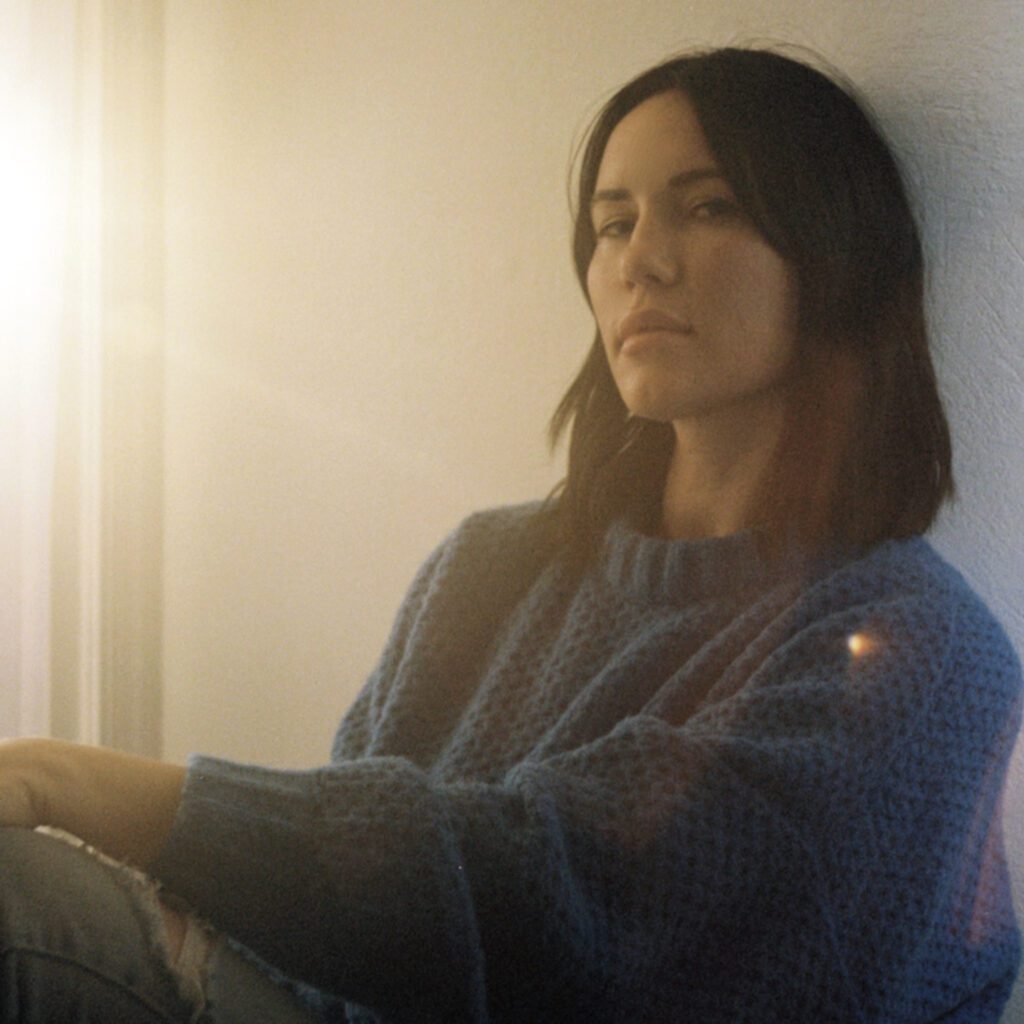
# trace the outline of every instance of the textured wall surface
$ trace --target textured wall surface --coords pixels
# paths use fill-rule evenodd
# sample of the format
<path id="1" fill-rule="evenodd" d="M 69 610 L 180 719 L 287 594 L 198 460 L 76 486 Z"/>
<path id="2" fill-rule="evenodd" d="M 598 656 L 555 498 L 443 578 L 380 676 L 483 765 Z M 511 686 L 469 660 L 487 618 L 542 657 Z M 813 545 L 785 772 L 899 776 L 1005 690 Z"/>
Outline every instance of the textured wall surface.
<path id="1" fill-rule="evenodd" d="M 543 425 L 590 339 L 591 328 L 570 271 L 565 178 L 571 140 L 600 100 L 626 77 L 673 51 L 694 44 L 777 39 L 810 46 L 843 71 L 868 97 L 904 161 L 920 212 L 931 266 L 929 290 L 937 360 L 956 440 L 959 496 L 936 530 L 936 542 L 976 585 L 1024 651 L 1024 349 L 1020 326 L 1024 318 L 1024 6 L 1017 0 L 887 2 L 798 0 L 604 0 L 342 3 L 325 0 L 172 0 L 167 6 L 167 467 L 165 633 L 165 748 L 175 759 L 194 749 L 283 764 L 314 764 L 379 648 L 404 588 L 426 551 L 471 508 L 542 495 L 560 474 L 543 449 Z M 1017 765 L 1007 795 L 1008 843 L 1019 896 L 1024 896 L 1024 767 Z M 1024 1021 L 1024 998 L 1006 1018 Z"/>

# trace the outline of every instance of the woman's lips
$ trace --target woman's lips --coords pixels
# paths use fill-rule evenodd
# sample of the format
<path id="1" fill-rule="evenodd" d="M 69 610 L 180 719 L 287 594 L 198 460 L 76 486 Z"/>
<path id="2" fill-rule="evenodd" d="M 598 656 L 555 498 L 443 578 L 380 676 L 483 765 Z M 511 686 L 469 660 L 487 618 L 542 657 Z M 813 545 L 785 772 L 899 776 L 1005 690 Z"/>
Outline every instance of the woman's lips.
<path id="1" fill-rule="evenodd" d="M 668 335 L 687 335 L 693 333 L 693 327 L 672 315 L 656 309 L 635 310 L 628 314 L 620 321 L 617 332 L 620 352 L 624 349 L 634 351 L 663 339 Z"/>

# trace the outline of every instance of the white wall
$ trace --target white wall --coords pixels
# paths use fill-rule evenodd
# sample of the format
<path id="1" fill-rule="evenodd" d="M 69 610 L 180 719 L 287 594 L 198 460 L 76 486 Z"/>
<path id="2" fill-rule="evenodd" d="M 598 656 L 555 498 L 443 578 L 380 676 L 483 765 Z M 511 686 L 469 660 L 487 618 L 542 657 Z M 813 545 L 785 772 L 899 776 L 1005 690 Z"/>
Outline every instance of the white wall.
<path id="1" fill-rule="evenodd" d="M 564 182 L 570 134 L 582 103 L 569 102 L 570 115 L 524 118 L 524 112 L 545 110 L 563 81 L 590 99 L 593 85 L 560 70 L 553 53 L 543 74 L 508 41 L 537 34 L 532 17 L 454 7 L 332 3 L 202 3 L 169 4 L 167 43 L 168 336 L 165 744 L 171 758 L 196 748 L 282 763 L 311 763 L 324 756 L 334 724 L 368 671 L 416 565 L 467 510 L 544 494 L 558 478 L 543 446 L 544 425 L 583 349 L 589 331 L 570 276 Z"/>
<path id="2" fill-rule="evenodd" d="M 1024 317 L 1024 71 L 1024 7 L 1016 0 L 869 2 L 862 0 L 689 0 L 449 0 L 445 3 L 305 0 L 167 0 L 167 364 L 164 724 L 165 753 L 175 759 L 194 749 L 280 764 L 308 765 L 323 757 L 336 720 L 350 701 L 385 637 L 391 616 L 418 562 L 462 515 L 476 507 L 541 495 L 560 474 L 543 449 L 543 425 L 591 337 L 570 269 L 565 181 L 570 142 L 596 104 L 628 76 L 682 46 L 769 38 L 808 44 L 843 70 L 866 91 L 905 160 L 918 196 L 931 262 L 932 319 L 941 378 L 956 436 L 961 499 L 941 522 L 936 542 L 963 568 L 1024 651 L 1024 538 L 1017 522 L 1024 504 L 1024 352 L 1018 327 Z M 1009 845 L 1019 894 L 1024 895 L 1024 770 L 1018 764 L 1008 792 Z"/>

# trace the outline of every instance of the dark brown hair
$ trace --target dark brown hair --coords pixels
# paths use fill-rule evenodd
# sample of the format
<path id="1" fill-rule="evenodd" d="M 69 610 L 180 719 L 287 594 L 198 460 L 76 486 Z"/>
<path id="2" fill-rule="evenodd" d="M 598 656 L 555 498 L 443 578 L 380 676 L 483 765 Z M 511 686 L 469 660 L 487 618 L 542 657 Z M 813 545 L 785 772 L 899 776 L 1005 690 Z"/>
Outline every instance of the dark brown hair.
<path id="1" fill-rule="evenodd" d="M 576 191 L 573 250 L 577 274 L 585 295 L 587 270 L 596 244 L 589 209 L 605 145 L 618 122 L 645 99 L 668 90 L 681 92 L 692 104 L 722 174 L 763 238 L 794 268 L 798 284 L 798 359 L 802 368 L 773 473 L 762 489 L 759 512 L 769 538 L 822 546 L 864 546 L 925 531 L 952 490 L 951 443 L 929 352 L 923 301 L 923 263 L 919 236 L 896 161 L 877 127 L 851 92 L 808 64 L 769 50 L 727 48 L 678 56 L 645 72 L 621 88 L 596 115 L 582 150 Z M 578 374 L 554 413 L 549 430 L 553 444 L 569 430 L 568 471 L 551 504 L 565 546 L 584 561 L 592 557 L 609 523 L 625 514 L 643 528 L 657 528 L 666 471 L 674 443 L 671 425 L 630 418 L 616 388 L 598 335 Z"/>

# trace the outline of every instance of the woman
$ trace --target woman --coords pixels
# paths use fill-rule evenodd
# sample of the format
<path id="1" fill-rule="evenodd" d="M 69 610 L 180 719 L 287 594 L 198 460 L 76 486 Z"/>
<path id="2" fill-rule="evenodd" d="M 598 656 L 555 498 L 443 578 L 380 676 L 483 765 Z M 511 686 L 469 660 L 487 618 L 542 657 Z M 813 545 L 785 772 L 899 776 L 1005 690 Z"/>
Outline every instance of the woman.
<path id="1" fill-rule="evenodd" d="M 207 1000 L 207 1019 L 410 1021 L 996 1021 L 1017 972 L 1018 952 L 997 805 L 1019 717 L 1020 668 L 1002 631 L 962 579 L 920 537 L 952 489 L 949 440 L 925 340 L 919 239 L 892 156 L 856 102 L 820 73 L 776 53 L 729 49 L 678 57 L 620 89 L 595 120 L 582 160 L 573 251 L 599 336 L 552 422 L 555 437 L 571 427 L 568 479 L 550 502 L 471 516 L 430 558 L 413 583 L 378 666 L 338 731 L 329 766 L 290 773 L 195 757 L 187 769 L 39 740 L 4 747 L 0 820 L 13 825 L 55 824 L 143 867 L 238 945 L 227 946 L 147 886 L 47 838 L 8 828 L 0 852 L 31 892 L 43 856 L 51 878 L 110 873 L 160 949 L 105 968 L 109 939 L 79 942 L 60 970 L 88 974 L 95 1005 L 117 998 L 125 1019 L 185 1020 Z M 50 1020 L 34 1005 L 67 997 L 51 976 L 56 939 L 36 936 L 54 910 L 4 894 L 5 997 Z M 170 978 L 197 982 L 191 1002 L 165 993 Z M 109 914 L 110 894 L 75 920 Z M 146 989 L 124 980 L 144 962 Z M 184 958 L 172 977 L 162 961 Z"/>

